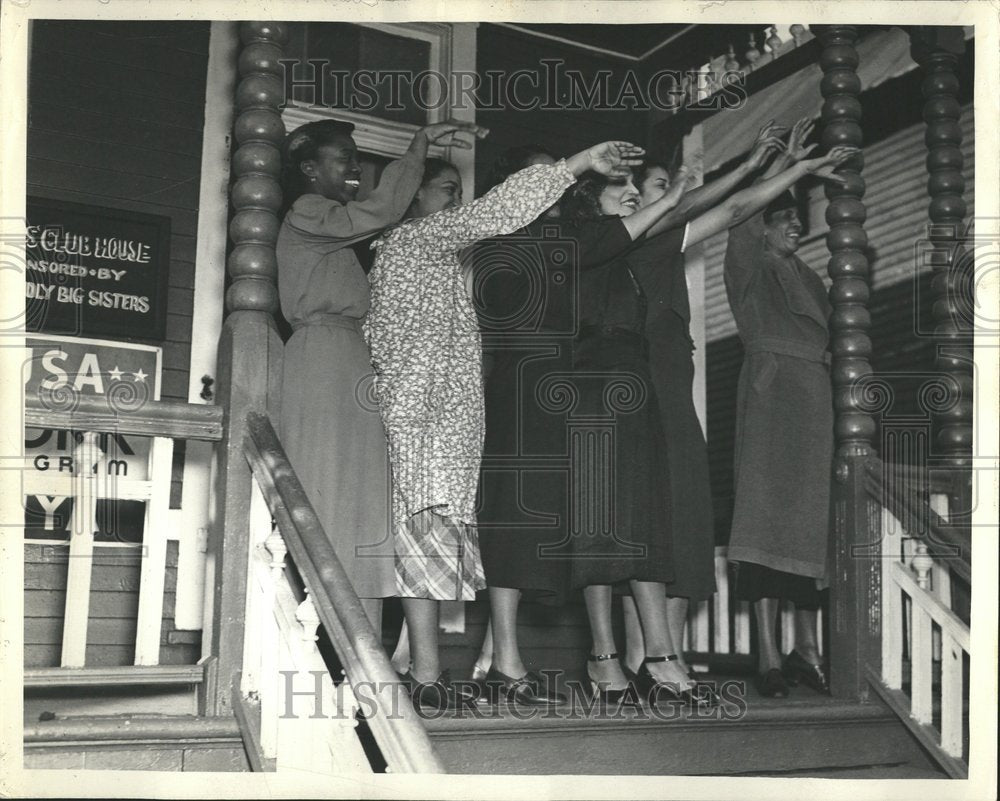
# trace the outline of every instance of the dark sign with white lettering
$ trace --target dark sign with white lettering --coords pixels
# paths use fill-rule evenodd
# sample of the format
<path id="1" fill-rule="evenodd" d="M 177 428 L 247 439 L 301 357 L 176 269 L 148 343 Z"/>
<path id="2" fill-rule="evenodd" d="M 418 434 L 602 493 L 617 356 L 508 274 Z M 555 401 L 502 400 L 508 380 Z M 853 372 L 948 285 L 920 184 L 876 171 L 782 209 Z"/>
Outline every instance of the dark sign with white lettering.
<path id="1" fill-rule="evenodd" d="M 28 331 L 160 341 L 165 338 L 170 236 L 170 218 L 161 216 L 31 197 L 27 198 L 26 275 L 26 327 Z"/>

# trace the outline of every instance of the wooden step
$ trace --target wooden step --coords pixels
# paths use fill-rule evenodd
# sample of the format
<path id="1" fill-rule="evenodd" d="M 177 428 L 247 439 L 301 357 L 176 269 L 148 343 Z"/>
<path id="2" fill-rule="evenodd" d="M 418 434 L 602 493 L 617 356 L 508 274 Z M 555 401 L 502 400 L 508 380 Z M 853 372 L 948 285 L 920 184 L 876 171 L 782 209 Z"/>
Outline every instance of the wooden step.
<path id="1" fill-rule="evenodd" d="M 24 768 L 186 771 L 249 771 L 249 765 L 236 718 L 156 715 L 117 715 L 68 717 L 26 724 L 24 732 Z"/>
<path id="2" fill-rule="evenodd" d="M 198 688 L 204 682 L 204 665 L 161 665 L 157 666 L 125 666 L 82 668 L 25 668 L 24 673 L 24 718 L 26 723 L 53 717 L 174 714 L 196 715 L 198 711 Z"/>
<path id="3" fill-rule="evenodd" d="M 903 766 L 933 773 L 937 769 L 891 711 L 881 704 L 860 704 L 825 698 L 799 686 L 788 699 L 763 699 L 747 688 L 742 700 L 731 685 L 723 697 L 732 699 L 713 711 L 693 711 L 681 705 L 662 707 L 657 714 L 647 708 L 594 711 L 579 703 L 562 709 L 494 708 L 487 706 L 448 715 L 424 711 L 425 723 L 449 773 L 650 775 L 768 775 L 792 772 Z"/>

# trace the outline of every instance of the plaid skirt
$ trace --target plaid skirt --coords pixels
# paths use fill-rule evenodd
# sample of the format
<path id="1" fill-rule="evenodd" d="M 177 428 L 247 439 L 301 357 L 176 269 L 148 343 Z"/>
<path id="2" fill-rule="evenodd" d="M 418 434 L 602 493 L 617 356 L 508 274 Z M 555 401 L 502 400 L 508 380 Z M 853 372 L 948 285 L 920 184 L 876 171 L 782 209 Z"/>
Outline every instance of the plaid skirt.
<path id="1" fill-rule="evenodd" d="M 424 510 L 396 527 L 395 550 L 396 586 L 399 597 L 470 601 L 475 599 L 476 592 L 486 587 L 479 546 L 478 535 L 474 527 L 437 514 L 429 510 Z"/>

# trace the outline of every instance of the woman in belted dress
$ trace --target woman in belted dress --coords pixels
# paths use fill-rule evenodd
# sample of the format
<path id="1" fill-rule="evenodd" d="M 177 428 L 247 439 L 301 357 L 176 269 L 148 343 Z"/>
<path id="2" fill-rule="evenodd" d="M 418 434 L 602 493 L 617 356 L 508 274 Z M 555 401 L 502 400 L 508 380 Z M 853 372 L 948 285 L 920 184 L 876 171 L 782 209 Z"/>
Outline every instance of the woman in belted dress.
<path id="1" fill-rule="evenodd" d="M 766 697 L 786 697 L 788 692 L 787 680 L 802 681 L 820 692 L 829 691 L 817 644 L 816 628 L 821 588 L 828 584 L 827 564 L 830 484 L 833 449 L 833 409 L 829 370 L 828 319 L 832 311 L 823 282 L 796 254 L 802 229 L 793 195 L 786 193 L 770 203 L 766 209 L 731 228 L 724 266 L 725 287 L 745 353 L 738 386 L 735 450 L 735 501 L 728 556 L 735 573 L 734 597 L 754 603 L 758 627 L 758 690 Z M 775 637 L 776 615 L 779 598 L 796 604 L 796 644 L 782 667 Z M 813 125 L 803 119 L 793 129 L 786 154 L 771 169 L 780 170 L 787 159 L 801 160 L 811 149 L 802 146 Z"/>
<path id="2" fill-rule="evenodd" d="M 376 189 L 363 201 L 356 200 L 362 174 L 351 124 L 331 119 L 302 125 L 286 137 L 283 154 L 285 192 L 295 199 L 284 217 L 277 241 L 278 288 L 282 313 L 294 331 L 284 348 L 279 434 L 287 454 L 373 625 L 379 630 L 382 598 L 396 595 L 392 545 L 390 535 L 388 470 L 385 434 L 369 388 L 371 369 L 369 352 L 361 334 L 361 321 L 369 309 L 369 283 L 350 244 L 371 237 L 403 216 L 421 182 L 428 146 L 457 132 L 475 129 L 467 123 L 441 123 L 418 130 L 404 156 L 386 166 Z"/>

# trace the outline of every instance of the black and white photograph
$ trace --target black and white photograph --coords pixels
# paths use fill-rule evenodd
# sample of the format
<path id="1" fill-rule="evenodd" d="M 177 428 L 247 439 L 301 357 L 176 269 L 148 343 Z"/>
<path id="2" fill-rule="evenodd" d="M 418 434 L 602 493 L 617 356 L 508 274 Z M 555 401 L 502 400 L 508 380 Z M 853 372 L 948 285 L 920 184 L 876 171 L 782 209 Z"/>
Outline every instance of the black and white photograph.
<path id="1" fill-rule="evenodd" d="M 3 429 L 0 797 L 249 798 L 996 799 L 998 494 L 1000 15 L 994 2 L 454 2 L 6 1 L 0 8 L 0 272 Z"/>

